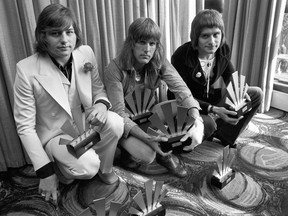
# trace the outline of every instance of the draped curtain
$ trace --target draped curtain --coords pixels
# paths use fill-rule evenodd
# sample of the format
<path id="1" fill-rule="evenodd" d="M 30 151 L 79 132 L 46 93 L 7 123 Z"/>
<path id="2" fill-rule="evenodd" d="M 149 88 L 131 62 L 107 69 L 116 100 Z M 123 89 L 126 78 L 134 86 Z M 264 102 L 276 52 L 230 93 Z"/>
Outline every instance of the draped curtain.
<path id="1" fill-rule="evenodd" d="M 203 5 L 204 0 L 0 0 L 0 79 L 0 157 L 0 171 L 5 171 L 10 167 L 19 167 L 29 163 L 29 161 L 18 137 L 13 117 L 13 86 L 16 70 L 16 63 L 29 55 L 33 54 L 34 33 L 37 19 L 43 8 L 52 3 L 60 3 L 72 9 L 75 14 L 83 34 L 83 43 L 91 46 L 95 53 L 97 59 L 100 75 L 102 76 L 103 70 L 110 60 L 116 56 L 125 38 L 129 26 L 133 20 L 139 17 L 150 17 L 160 26 L 162 33 L 162 41 L 166 51 L 167 58 L 170 60 L 171 53 L 180 45 L 189 40 L 190 24 L 197 11 L 203 9 Z"/>
<path id="2" fill-rule="evenodd" d="M 236 69 L 242 74 L 246 76 L 246 80 L 249 85 L 253 85 L 261 87 L 264 94 L 264 98 L 260 112 L 264 112 L 269 111 L 273 88 L 274 73 L 276 69 L 276 59 L 281 30 L 284 14 L 286 0 L 225 0 L 225 5 L 223 13 L 223 18 L 225 23 L 227 40 L 232 49 L 232 61 Z"/>

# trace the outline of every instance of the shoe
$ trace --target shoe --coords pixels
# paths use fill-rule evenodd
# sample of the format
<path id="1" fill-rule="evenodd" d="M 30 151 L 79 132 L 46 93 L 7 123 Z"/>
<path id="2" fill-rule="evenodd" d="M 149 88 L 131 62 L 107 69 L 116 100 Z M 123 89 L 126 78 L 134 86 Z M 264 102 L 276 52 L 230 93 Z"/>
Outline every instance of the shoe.
<path id="1" fill-rule="evenodd" d="M 100 171 L 99 170 L 98 175 L 102 182 L 104 182 L 106 184 L 111 185 L 118 181 L 119 179 L 119 178 L 114 172 L 113 170 L 111 173 L 103 173 Z"/>
<path id="2" fill-rule="evenodd" d="M 215 133 L 213 138 L 213 142 L 219 143 L 220 144 L 224 147 L 229 146 L 229 148 L 235 148 L 236 150 L 237 146 L 237 145 L 234 141 L 233 143 L 229 142 L 224 139 L 223 139 L 218 135 L 216 134 L 218 133 Z"/>
<path id="3" fill-rule="evenodd" d="M 156 158 L 156 162 L 161 165 L 168 169 L 169 172 L 177 176 L 178 177 L 183 178 L 187 176 L 188 174 L 184 167 L 180 162 L 178 164 L 175 160 L 172 156 L 173 155 L 169 155 L 164 157 L 157 154 Z"/>

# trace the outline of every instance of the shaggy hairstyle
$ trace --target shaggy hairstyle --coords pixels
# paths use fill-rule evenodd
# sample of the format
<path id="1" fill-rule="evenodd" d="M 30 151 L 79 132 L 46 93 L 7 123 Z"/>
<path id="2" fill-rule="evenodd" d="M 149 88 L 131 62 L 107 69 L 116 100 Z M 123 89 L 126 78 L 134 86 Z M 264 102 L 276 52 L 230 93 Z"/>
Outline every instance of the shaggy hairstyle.
<path id="1" fill-rule="evenodd" d="M 128 31 L 128 35 L 124 43 L 121 51 L 119 57 L 120 63 L 120 67 L 125 70 L 130 70 L 135 64 L 136 58 L 134 57 L 133 50 L 137 42 L 142 40 L 147 41 L 152 40 L 156 42 L 156 48 L 153 56 L 149 63 L 144 66 L 143 70 L 145 70 L 146 75 L 150 83 L 154 83 L 157 76 L 158 78 L 158 71 L 162 66 L 165 60 L 164 55 L 164 50 L 162 45 L 160 41 L 161 37 L 160 27 L 151 19 L 142 17 L 135 20 L 129 27 Z"/>
<path id="2" fill-rule="evenodd" d="M 41 54 L 43 54 L 47 53 L 48 49 L 47 48 L 47 43 L 45 37 L 46 32 L 51 31 L 64 31 L 68 29 L 72 25 L 74 29 L 76 36 L 76 44 L 75 49 L 79 47 L 80 46 L 82 42 L 81 33 L 79 28 L 75 17 L 72 11 L 69 9 L 60 4 L 51 4 L 44 8 L 42 12 L 40 14 L 37 22 L 37 26 L 35 30 L 35 36 L 36 40 L 35 47 L 35 51 Z"/>
<path id="3" fill-rule="evenodd" d="M 220 29 L 222 34 L 221 42 L 220 47 L 224 44 L 225 40 L 225 30 L 224 23 L 222 17 L 222 16 L 218 11 L 211 9 L 207 9 L 199 12 L 195 17 L 192 22 L 191 27 L 191 31 L 190 36 L 191 42 L 193 49 L 197 49 L 198 45 L 198 40 L 201 33 L 204 28 L 211 28 L 216 27 Z"/>

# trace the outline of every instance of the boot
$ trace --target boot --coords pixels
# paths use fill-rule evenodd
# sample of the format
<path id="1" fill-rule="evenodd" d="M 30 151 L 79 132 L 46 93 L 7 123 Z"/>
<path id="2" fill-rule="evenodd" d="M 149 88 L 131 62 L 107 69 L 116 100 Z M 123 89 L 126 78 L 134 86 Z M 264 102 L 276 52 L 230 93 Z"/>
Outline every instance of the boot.
<path id="1" fill-rule="evenodd" d="M 187 176 L 188 174 L 186 170 L 182 164 L 177 162 L 176 161 L 174 157 L 176 156 L 171 155 L 165 156 L 165 157 L 158 154 L 157 154 L 156 158 L 156 162 L 161 165 L 165 167 L 171 173 L 177 176 L 178 177 L 183 178 Z"/>

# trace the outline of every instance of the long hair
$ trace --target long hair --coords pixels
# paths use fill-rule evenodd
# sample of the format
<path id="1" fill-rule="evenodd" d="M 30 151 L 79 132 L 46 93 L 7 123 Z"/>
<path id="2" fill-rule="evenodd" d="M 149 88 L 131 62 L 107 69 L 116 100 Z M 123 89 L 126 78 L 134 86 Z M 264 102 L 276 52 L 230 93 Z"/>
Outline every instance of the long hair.
<path id="1" fill-rule="evenodd" d="M 45 33 L 50 30 L 64 31 L 68 29 L 72 25 L 74 29 L 74 31 L 76 35 L 76 44 L 75 49 L 79 47 L 81 45 L 82 41 L 81 33 L 79 28 L 75 17 L 72 11 L 69 9 L 60 4 L 51 4 L 46 7 L 43 10 L 40 14 L 37 22 L 37 26 L 35 30 L 35 36 L 36 40 L 35 45 L 35 51 L 41 54 L 43 54 L 47 52 L 48 51 L 47 47 L 47 43 L 45 39 Z"/>
<path id="2" fill-rule="evenodd" d="M 222 16 L 218 11 L 211 9 L 207 9 L 199 12 L 195 17 L 192 22 L 191 27 L 190 37 L 192 46 L 195 50 L 197 48 L 198 44 L 198 40 L 203 28 L 211 28 L 216 27 L 220 29 L 222 34 L 221 42 L 220 47 L 224 44 L 225 40 L 225 30 L 224 23 L 222 17 Z"/>
<path id="3" fill-rule="evenodd" d="M 120 62 L 120 67 L 125 70 L 131 69 L 134 65 L 136 60 L 133 53 L 133 49 L 136 43 L 137 42 L 142 40 L 146 41 L 147 40 L 152 40 L 156 42 L 156 48 L 153 56 L 149 63 L 146 64 L 143 69 L 145 70 L 146 75 L 149 80 L 149 83 L 153 83 L 158 75 L 159 70 L 162 66 L 164 62 L 164 50 L 162 45 L 160 41 L 161 37 L 160 27 L 151 19 L 142 17 L 137 19 L 129 26 L 128 33 L 127 37 L 120 52 L 119 58 Z"/>

